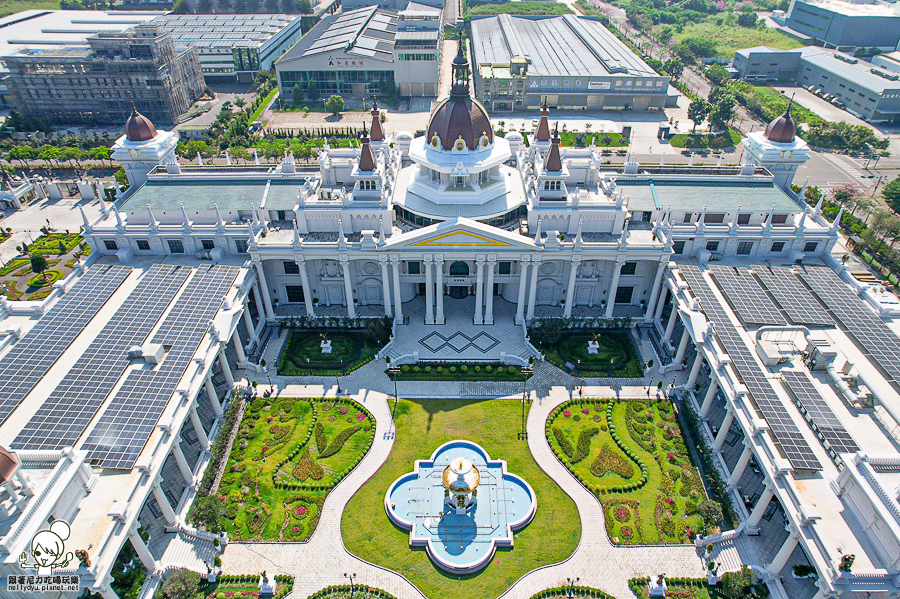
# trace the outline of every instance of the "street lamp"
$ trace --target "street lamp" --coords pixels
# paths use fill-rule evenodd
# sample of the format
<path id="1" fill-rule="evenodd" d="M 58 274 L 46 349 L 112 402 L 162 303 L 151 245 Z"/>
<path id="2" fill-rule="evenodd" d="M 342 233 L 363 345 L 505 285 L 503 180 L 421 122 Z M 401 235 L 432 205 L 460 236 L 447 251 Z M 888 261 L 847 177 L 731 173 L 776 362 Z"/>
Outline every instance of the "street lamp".
<path id="1" fill-rule="evenodd" d="M 343 577 L 349 579 L 351 596 L 352 596 L 355 589 L 354 586 L 354 578 L 358 576 L 357 575 L 356 573 L 345 573 L 347 572 L 343 573 Z"/>
<path id="2" fill-rule="evenodd" d="M 392 426 L 395 433 L 396 428 L 394 422 L 394 418 L 396 409 L 398 402 L 397 379 L 402 369 L 398 366 L 394 365 L 394 366 L 389 367 L 387 371 L 393 380 L 394 386 L 394 404 L 393 409 L 391 413 L 391 428 Z M 388 434 L 392 433 L 390 430 Z"/>
<path id="3" fill-rule="evenodd" d="M 527 391 L 527 382 L 530 375 L 533 374 L 533 368 L 528 365 L 521 367 L 521 372 L 523 376 L 523 394 L 521 402 L 522 404 L 522 412 L 521 419 L 522 431 L 516 436 L 520 440 L 527 440 L 527 422 L 526 413 Z"/>
<path id="4" fill-rule="evenodd" d="M 265 373 L 266 374 L 270 389 L 269 388 L 270 395 L 274 391 L 270 376 L 267 367 L 267 363 L 265 359 L 260 360 L 260 365 Z"/>
<path id="5" fill-rule="evenodd" d="M 573 578 L 567 578 L 566 581 L 567 584 L 566 597 L 571 599 L 575 597 L 575 591 L 574 586 L 580 581 L 580 577 L 575 577 Z"/>

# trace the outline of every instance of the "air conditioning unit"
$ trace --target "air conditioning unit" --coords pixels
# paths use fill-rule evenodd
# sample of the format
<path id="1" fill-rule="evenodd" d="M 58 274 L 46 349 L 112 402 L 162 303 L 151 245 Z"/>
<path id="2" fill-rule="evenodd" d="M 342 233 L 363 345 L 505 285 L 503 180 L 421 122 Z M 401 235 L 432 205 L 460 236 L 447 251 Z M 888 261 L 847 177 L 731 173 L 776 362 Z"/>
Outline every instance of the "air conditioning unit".
<path id="1" fill-rule="evenodd" d="M 138 359 L 143 358 L 147 364 L 155 365 L 161 362 L 165 352 L 162 344 L 149 343 L 142 346 L 132 346 L 128 351 L 128 355 L 130 359 Z"/>

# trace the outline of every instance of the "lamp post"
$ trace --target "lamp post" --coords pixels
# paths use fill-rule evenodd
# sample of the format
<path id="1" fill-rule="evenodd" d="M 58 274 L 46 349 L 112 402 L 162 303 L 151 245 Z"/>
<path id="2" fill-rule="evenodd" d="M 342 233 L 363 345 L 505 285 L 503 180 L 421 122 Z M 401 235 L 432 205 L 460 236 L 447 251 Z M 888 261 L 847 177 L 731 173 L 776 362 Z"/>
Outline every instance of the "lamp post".
<path id="1" fill-rule="evenodd" d="M 527 422 L 526 413 L 527 391 L 527 381 L 529 377 L 533 372 L 533 369 L 530 365 L 522 366 L 521 372 L 523 376 L 523 394 L 521 402 L 522 406 L 521 422 L 522 428 L 521 432 L 517 435 L 518 439 L 527 441 Z"/>
<path id="2" fill-rule="evenodd" d="M 573 578 L 567 578 L 566 581 L 567 585 L 566 596 L 567 598 L 571 599 L 575 597 L 575 585 L 580 581 L 580 577 L 575 577 Z"/>
<path id="3" fill-rule="evenodd" d="M 269 384 L 269 389 L 270 395 L 274 391 L 270 376 L 267 367 L 267 363 L 265 359 L 260 360 L 260 365 L 267 376 L 267 380 Z"/>
<path id="4" fill-rule="evenodd" d="M 395 433 L 394 417 L 398 401 L 397 379 L 401 370 L 401 368 L 395 365 L 388 368 L 388 372 L 393 380 L 394 386 L 394 405 L 391 414 L 391 430 L 389 430 L 388 434 Z"/>
<path id="5" fill-rule="evenodd" d="M 351 598 L 353 594 L 355 589 L 354 584 L 354 578 L 358 576 L 357 575 L 356 573 L 345 573 L 347 572 L 343 573 L 343 577 L 348 579 L 350 584 L 350 590 Z"/>

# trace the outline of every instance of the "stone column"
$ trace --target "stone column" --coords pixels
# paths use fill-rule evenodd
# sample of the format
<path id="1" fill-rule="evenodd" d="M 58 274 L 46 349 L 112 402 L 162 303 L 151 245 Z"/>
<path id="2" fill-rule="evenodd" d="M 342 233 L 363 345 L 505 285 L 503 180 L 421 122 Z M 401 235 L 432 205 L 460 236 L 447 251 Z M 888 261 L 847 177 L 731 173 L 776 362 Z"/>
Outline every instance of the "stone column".
<path id="1" fill-rule="evenodd" d="M 187 461 L 185 456 L 180 447 L 181 437 L 177 437 L 173 446 L 172 453 L 180 472 L 188 485 L 193 485 L 194 481 L 194 477 L 192 469 Z"/>
<path id="2" fill-rule="evenodd" d="M 345 299 L 349 318 L 356 318 L 356 311 L 353 296 L 353 290 L 349 267 L 349 258 L 345 255 L 341 255 L 341 265 L 343 274 L 345 293 Z"/>
<path id="3" fill-rule="evenodd" d="M 744 473 L 749 462 L 753 454 L 749 443 L 745 443 L 744 448 L 728 479 L 728 484 L 731 486 L 736 487 Z"/>
<path id="4" fill-rule="evenodd" d="M 799 536 L 794 532 L 789 530 L 789 535 L 773 559 L 771 563 L 767 565 L 767 570 L 775 576 L 779 575 L 787 563 L 799 542 Z"/>
<path id="5" fill-rule="evenodd" d="M 624 262 L 624 256 L 618 256 L 615 263 L 614 272 L 607 298 L 607 302 L 605 314 L 605 318 L 611 318 L 613 315 L 613 311 L 615 303 L 615 297 L 621 273 L 621 269 Z"/>
<path id="6" fill-rule="evenodd" d="M 228 363 L 226 355 L 225 356 L 224 346 L 221 346 L 218 354 L 220 365 L 222 369 L 224 377 L 225 377 L 227 386 L 229 390 L 233 388 L 235 384 L 232 372 Z"/>
<path id="7" fill-rule="evenodd" d="M 159 480 L 157 479 L 152 486 L 152 492 L 166 520 L 169 525 L 176 525 L 176 515 L 161 487 Z"/>
<path id="8" fill-rule="evenodd" d="M 247 358 L 240 337 L 239 332 L 236 327 L 232 336 L 232 340 L 235 351 L 237 355 L 239 365 L 247 362 Z"/>
<path id="9" fill-rule="evenodd" d="M 222 407 L 217 395 L 215 387 L 212 381 L 210 373 L 208 371 L 205 381 L 205 386 L 206 392 L 212 406 L 213 411 L 216 417 L 222 416 Z"/>
<path id="10" fill-rule="evenodd" d="M 248 306 L 245 306 L 243 312 L 244 323 L 248 330 L 248 332 L 252 341 L 257 342 L 259 341 L 258 337 L 257 337 Z"/>
<path id="11" fill-rule="evenodd" d="M 302 286 L 304 291 L 304 302 L 307 316 L 312 317 L 316 317 L 313 301 L 313 291 L 311 288 L 309 283 L 308 272 L 305 259 L 302 257 L 297 257 L 295 260 L 298 265 L 300 273 Z"/>
<path id="12" fill-rule="evenodd" d="M 774 496 L 774 490 L 767 481 L 765 488 L 756 504 L 755 505 L 748 519 L 747 523 L 750 527 L 754 528 L 758 527 L 767 506 Z"/>
<path id="13" fill-rule="evenodd" d="M 527 311 L 526 320 L 531 320 L 534 316 L 535 306 L 536 290 L 539 273 L 540 257 L 534 257 L 532 264 L 531 282 L 529 292 L 528 306 Z"/>
<path id="14" fill-rule="evenodd" d="M 263 302 L 264 306 L 264 311 L 267 319 L 274 320 L 275 316 L 269 291 L 264 272 L 264 268 L 262 262 L 259 260 L 254 260 L 255 265 L 260 287 L 262 291 Z"/>
<path id="15" fill-rule="evenodd" d="M 570 270 L 566 294 L 564 312 L 564 317 L 567 318 L 571 317 L 574 304 L 574 294 L 577 270 L 581 260 L 581 256 L 573 256 L 570 266 Z"/>
<path id="16" fill-rule="evenodd" d="M 424 261 L 426 280 L 426 307 L 425 324 L 432 325 L 434 324 L 434 311 L 433 307 L 434 303 L 434 294 L 432 272 L 432 258 L 429 254 L 424 257 Z"/>
<path id="17" fill-rule="evenodd" d="M 696 383 L 703 360 L 702 347 L 698 345 L 696 355 L 686 383 L 685 388 L 689 391 L 693 388 Z"/>
<path id="18" fill-rule="evenodd" d="M 382 255 L 383 256 L 379 256 L 379 260 L 381 268 L 381 272 L 383 291 L 383 302 L 386 317 L 392 317 L 392 311 L 388 265 L 387 257 Z"/>
<path id="19" fill-rule="evenodd" d="M 699 414 L 701 418 L 705 419 L 707 416 L 711 407 L 719 387 L 717 379 L 713 376 L 702 403 Z"/>
<path id="20" fill-rule="evenodd" d="M 488 272 L 485 292 L 485 306 L 484 325 L 491 325 L 494 323 L 493 314 L 494 287 L 494 272 L 496 265 L 496 256 L 488 256 L 487 269 Z"/>
<path id="21" fill-rule="evenodd" d="M 655 315 L 657 302 L 663 291 L 662 284 L 662 278 L 668 262 L 668 257 L 659 261 L 650 297 L 647 304 L 644 318 L 645 322 L 652 322 L 659 317 Z"/>
<path id="22" fill-rule="evenodd" d="M 690 336 L 689 332 L 686 327 L 683 332 L 681 340 L 677 350 L 675 358 L 673 362 L 677 367 L 681 367 L 680 366 L 684 359 L 687 346 Z"/>
<path id="23" fill-rule="evenodd" d="M 669 342 L 671 340 L 677 320 L 678 309 L 677 304 L 674 303 L 674 297 L 673 299 L 673 304 L 672 308 L 662 340 L 663 343 Z"/>
<path id="24" fill-rule="evenodd" d="M 515 324 L 520 324 L 524 321 L 525 303 L 526 294 L 527 276 L 530 263 L 521 259 L 519 262 L 520 273 L 516 314 Z"/>
<path id="25" fill-rule="evenodd" d="M 727 410 L 720 428 L 714 440 L 714 449 L 717 451 L 721 451 L 731 426 L 734 420 L 734 413 L 731 409 Z"/>
<path id="26" fill-rule="evenodd" d="M 402 321 L 403 317 L 402 308 L 402 302 L 400 290 L 399 265 L 399 258 L 391 258 L 391 263 L 393 274 L 394 297 L 395 303 L 395 319 Z"/>
<path id="27" fill-rule="evenodd" d="M 485 258 L 482 254 L 476 257 L 476 290 L 475 305 L 474 324 L 479 325 L 484 324 L 483 315 L 483 303 L 484 299 L 483 294 L 483 275 Z"/>
<path id="28" fill-rule="evenodd" d="M 142 564 L 148 572 L 152 572 L 156 570 L 158 564 L 152 555 L 150 551 L 138 533 L 136 524 L 129 530 L 128 537 L 138 556 Z"/>
<path id="29" fill-rule="evenodd" d="M 196 434 L 200 443 L 201 447 L 205 450 L 209 448 L 209 440 L 198 414 L 196 410 L 196 404 L 191 409 L 189 415 Z"/>
<path id="30" fill-rule="evenodd" d="M 436 324 L 441 325 L 445 324 L 444 306 L 443 299 L 444 295 L 443 288 L 443 255 L 436 255 L 435 258 L 436 282 Z"/>

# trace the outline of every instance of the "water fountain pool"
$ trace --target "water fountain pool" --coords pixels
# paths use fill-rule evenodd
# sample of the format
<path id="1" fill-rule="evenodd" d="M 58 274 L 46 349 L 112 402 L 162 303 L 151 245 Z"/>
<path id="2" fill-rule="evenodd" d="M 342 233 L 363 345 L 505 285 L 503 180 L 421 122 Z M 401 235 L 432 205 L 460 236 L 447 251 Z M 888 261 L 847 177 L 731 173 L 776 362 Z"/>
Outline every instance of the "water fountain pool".
<path id="1" fill-rule="evenodd" d="M 514 547 L 514 532 L 527 525 L 533 517 L 537 506 L 535 494 L 529 484 L 520 477 L 507 472 L 505 460 L 492 460 L 484 448 L 470 441 L 455 440 L 438 447 L 429 460 L 417 460 L 413 471 L 398 478 L 390 487 L 385 497 L 385 507 L 388 515 L 394 523 L 410 531 L 410 547 L 424 546 L 433 562 L 444 570 L 456 573 L 474 572 L 486 566 L 498 547 Z"/>

